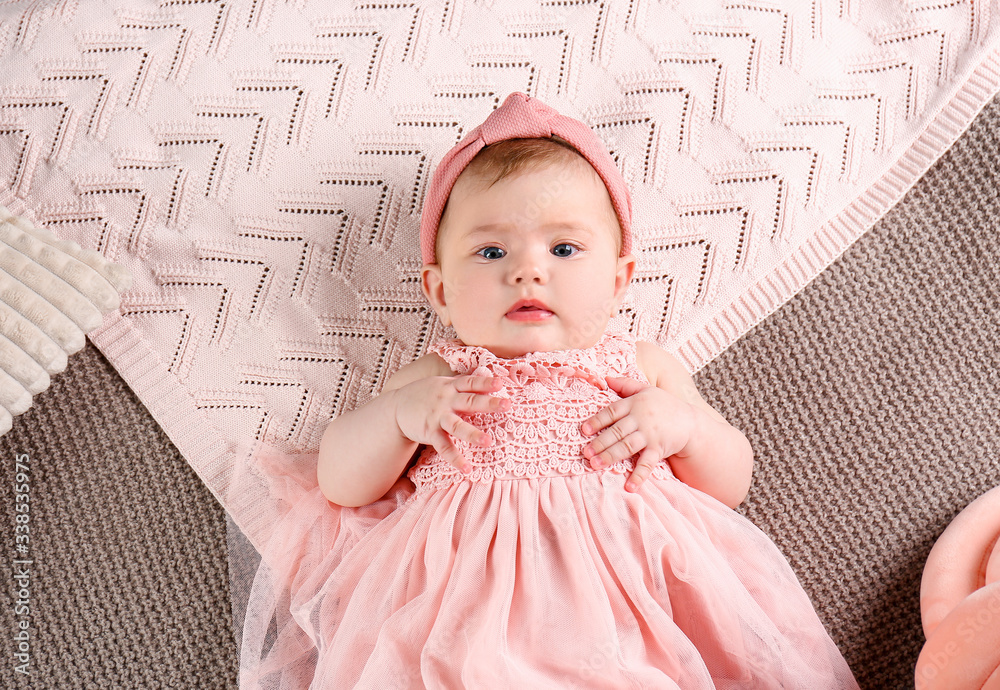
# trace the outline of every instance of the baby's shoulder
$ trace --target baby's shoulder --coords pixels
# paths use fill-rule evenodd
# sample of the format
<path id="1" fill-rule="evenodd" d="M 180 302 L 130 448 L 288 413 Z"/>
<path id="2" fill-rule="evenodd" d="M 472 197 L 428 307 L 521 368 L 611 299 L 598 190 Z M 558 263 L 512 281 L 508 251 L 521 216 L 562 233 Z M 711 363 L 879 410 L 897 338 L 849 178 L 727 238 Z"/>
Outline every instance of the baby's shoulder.
<path id="1" fill-rule="evenodd" d="M 384 387 L 384 391 L 397 389 L 421 379 L 436 376 L 454 376 L 455 372 L 450 367 L 444 359 L 435 353 L 431 352 L 402 367 L 391 376 Z"/>
<path id="2" fill-rule="evenodd" d="M 679 360 L 655 343 L 637 340 L 635 344 L 636 356 L 636 364 L 653 386 L 671 381 L 690 382 L 690 375 L 687 370 Z"/>

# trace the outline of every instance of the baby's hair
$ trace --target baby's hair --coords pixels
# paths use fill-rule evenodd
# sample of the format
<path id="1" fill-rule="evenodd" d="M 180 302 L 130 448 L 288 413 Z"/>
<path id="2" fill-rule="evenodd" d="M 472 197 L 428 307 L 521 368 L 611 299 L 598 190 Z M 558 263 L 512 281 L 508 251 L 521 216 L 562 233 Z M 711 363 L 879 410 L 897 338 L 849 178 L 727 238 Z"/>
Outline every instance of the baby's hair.
<path id="1" fill-rule="evenodd" d="M 472 159 L 463 172 L 475 177 L 486 184 L 487 189 L 500 181 L 522 172 L 535 170 L 551 164 L 570 163 L 578 158 L 591 167 L 589 162 L 567 141 L 556 135 L 547 138 L 517 138 L 500 141 L 486 146 Z M 612 211 L 612 216 L 619 227 L 616 237 L 617 253 L 621 251 L 622 237 L 617 217 Z M 435 243 L 438 247 L 442 234 L 439 228 Z M 441 214 L 442 222 L 448 206 L 447 200 Z"/>
<path id="2" fill-rule="evenodd" d="M 585 160 L 570 143 L 554 135 L 550 138 L 519 138 L 504 140 L 484 147 L 466 167 L 466 171 L 487 183 L 487 188 L 506 178 L 526 170 L 533 170 L 548 164 L 568 162 L 578 157 Z"/>

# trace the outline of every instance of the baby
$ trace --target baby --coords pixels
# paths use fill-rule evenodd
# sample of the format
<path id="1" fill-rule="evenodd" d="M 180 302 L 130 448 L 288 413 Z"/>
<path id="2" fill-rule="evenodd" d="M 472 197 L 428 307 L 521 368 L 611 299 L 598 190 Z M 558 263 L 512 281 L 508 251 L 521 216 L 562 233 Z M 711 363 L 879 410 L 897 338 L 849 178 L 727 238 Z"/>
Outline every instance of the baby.
<path id="1" fill-rule="evenodd" d="M 516 358 L 528 353 L 590 348 L 598 342 L 618 308 L 633 275 L 637 260 L 626 252 L 622 229 L 607 189 L 594 168 L 569 145 L 558 139 L 508 139 L 486 147 L 458 177 L 447 201 L 434 244 L 435 259 L 422 269 L 422 289 L 443 323 L 452 326 L 464 344 L 483 347 L 501 358 Z M 635 492 L 662 459 L 668 458 L 675 477 L 733 507 L 742 503 L 751 480 L 752 452 L 747 439 L 701 398 L 689 374 L 675 358 L 650 342 L 636 342 L 636 362 L 650 385 L 611 376 L 605 380 L 622 398 L 584 422 L 584 435 L 598 434 L 582 451 L 595 470 L 639 454 L 637 465 L 624 488 Z M 432 446 L 442 458 L 467 473 L 472 469 L 450 438 L 486 446 L 494 440 L 460 416 L 504 410 L 505 399 L 493 397 L 501 381 L 481 376 L 458 376 L 441 356 L 432 352 L 397 371 L 374 403 L 333 421 L 324 437 L 324 448 L 355 448 L 351 456 L 321 452 L 319 483 L 330 500 L 344 506 L 362 506 L 382 496 L 402 473 L 419 444 Z"/>
<path id="2" fill-rule="evenodd" d="M 377 399 L 330 422 L 318 456 L 318 487 L 336 513 L 340 530 L 316 566 L 293 587 L 292 611 L 317 648 L 314 687 L 506 687 L 855 688 L 855 681 L 784 558 L 758 529 L 731 509 L 742 502 L 750 485 L 752 453 L 746 438 L 701 398 L 684 366 L 655 344 L 607 331 L 633 276 L 630 196 L 614 162 L 590 128 L 516 92 L 444 158 L 432 180 L 421 223 L 422 289 L 443 324 L 451 326 L 459 338 L 435 343 L 428 353 L 394 373 Z M 350 516 L 391 499 L 398 507 L 362 524 Z"/>

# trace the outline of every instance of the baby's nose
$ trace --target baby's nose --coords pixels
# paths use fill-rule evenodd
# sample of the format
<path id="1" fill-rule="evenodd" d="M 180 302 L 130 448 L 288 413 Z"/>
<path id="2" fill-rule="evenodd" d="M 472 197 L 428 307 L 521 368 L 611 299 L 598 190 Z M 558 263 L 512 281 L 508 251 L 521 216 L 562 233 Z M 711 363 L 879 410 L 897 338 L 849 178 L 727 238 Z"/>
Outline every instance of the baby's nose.
<path id="1" fill-rule="evenodd" d="M 538 283 L 542 282 L 542 276 L 540 271 L 536 270 L 528 270 L 518 274 L 514 280 L 518 283 L 534 282 Z"/>
<path id="2" fill-rule="evenodd" d="M 511 277 L 514 283 L 521 284 L 528 282 L 544 283 L 547 278 L 547 271 L 542 261 L 532 256 L 526 256 L 512 266 Z"/>
<path id="3" fill-rule="evenodd" d="M 520 284 L 530 283 L 544 284 L 545 278 L 542 272 L 537 269 L 528 269 L 515 276 L 515 283 Z"/>

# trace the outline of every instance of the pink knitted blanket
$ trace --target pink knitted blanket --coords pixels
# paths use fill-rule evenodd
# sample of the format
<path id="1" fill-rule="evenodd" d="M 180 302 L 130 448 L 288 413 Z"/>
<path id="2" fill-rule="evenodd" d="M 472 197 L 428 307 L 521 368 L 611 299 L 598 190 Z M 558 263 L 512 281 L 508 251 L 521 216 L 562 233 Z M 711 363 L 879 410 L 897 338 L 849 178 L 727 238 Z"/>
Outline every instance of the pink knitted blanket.
<path id="1" fill-rule="evenodd" d="M 375 3 L 238 0 L 194 2 L 63 0 L 0 5 L 0 204 L 131 269 L 135 285 L 92 337 L 254 544 L 278 511 L 244 466 L 247 445 L 258 440 L 289 450 L 314 450 L 328 418 L 371 399 L 395 369 L 419 356 L 445 333 L 419 291 L 419 215 L 430 173 L 442 155 L 511 91 L 523 91 L 594 127 L 612 152 L 634 194 L 637 277 L 614 327 L 673 350 L 695 371 L 802 288 L 886 212 L 962 131 L 1000 86 L 1000 1 L 983 0 L 674 2 L 639 0 Z"/>

